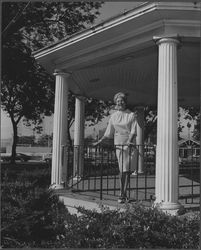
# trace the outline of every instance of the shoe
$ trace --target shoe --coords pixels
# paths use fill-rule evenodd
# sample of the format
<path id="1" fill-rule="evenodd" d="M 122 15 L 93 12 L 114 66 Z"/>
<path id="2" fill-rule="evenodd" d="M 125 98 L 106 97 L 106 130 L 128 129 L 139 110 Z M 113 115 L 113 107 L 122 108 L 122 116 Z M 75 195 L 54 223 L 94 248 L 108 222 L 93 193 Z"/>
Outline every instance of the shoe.
<path id="1" fill-rule="evenodd" d="M 135 176 L 137 175 L 137 171 L 136 170 L 131 174 Z"/>
<path id="2" fill-rule="evenodd" d="M 120 203 L 121 204 L 125 202 L 125 199 L 123 197 L 119 197 L 118 199 L 118 203 Z"/>
<path id="3" fill-rule="evenodd" d="M 118 203 L 122 204 L 130 201 L 129 200 L 127 197 L 119 197 L 118 199 Z"/>
<path id="4" fill-rule="evenodd" d="M 128 197 L 125 197 L 124 200 L 124 202 L 129 202 L 129 201 Z"/>

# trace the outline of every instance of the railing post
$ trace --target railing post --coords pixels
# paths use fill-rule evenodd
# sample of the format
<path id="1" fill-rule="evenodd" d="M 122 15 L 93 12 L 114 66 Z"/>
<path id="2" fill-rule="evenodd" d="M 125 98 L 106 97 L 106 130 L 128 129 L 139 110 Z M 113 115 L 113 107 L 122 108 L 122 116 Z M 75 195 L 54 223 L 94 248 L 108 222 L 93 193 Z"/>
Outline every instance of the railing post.
<path id="1" fill-rule="evenodd" d="M 136 143 L 138 146 L 138 173 L 142 174 L 144 171 L 144 125 L 145 127 L 144 120 L 144 108 L 143 106 L 139 106 L 138 108 L 137 106 L 137 132 Z"/>
<path id="2" fill-rule="evenodd" d="M 75 179 L 79 178 L 83 176 L 84 160 L 84 134 L 85 114 L 85 100 L 83 97 L 79 96 L 80 97 L 76 97 L 75 104 L 75 111 L 74 138 L 74 163 L 74 175 Z"/>
<path id="3" fill-rule="evenodd" d="M 63 168 L 63 172 L 62 172 L 64 184 L 64 187 L 67 187 L 67 180 L 68 164 L 68 153 L 64 151 L 67 149 L 67 145 L 62 145 L 62 150 L 61 148 L 62 153 L 61 160 Z"/>
<path id="4" fill-rule="evenodd" d="M 101 174 L 100 179 L 100 200 L 104 199 L 103 198 L 103 192 L 102 194 L 103 190 L 103 147 L 101 147 L 101 171 L 100 176 Z"/>

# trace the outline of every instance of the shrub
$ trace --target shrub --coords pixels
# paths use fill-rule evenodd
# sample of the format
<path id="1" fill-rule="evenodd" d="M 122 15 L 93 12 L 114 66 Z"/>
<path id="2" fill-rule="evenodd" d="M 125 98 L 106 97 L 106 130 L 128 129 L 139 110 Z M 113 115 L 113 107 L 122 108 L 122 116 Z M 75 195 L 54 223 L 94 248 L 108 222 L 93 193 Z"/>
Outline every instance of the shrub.
<path id="1" fill-rule="evenodd" d="M 80 207 L 77 211 L 82 214 L 79 216 L 69 214 L 63 203 L 59 201 L 58 197 L 49 192 L 44 192 L 40 197 L 23 204 L 13 203 L 11 217 L 9 217 L 10 222 L 13 221 L 12 226 L 4 227 L 2 231 L 3 247 L 49 247 L 62 248 L 60 247 L 77 248 L 198 248 L 199 236 L 199 216 L 190 217 L 182 217 L 170 216 L 154 208 L 146 208 L 140 204 L 136 205 L 129 205 L 124 212 L 116 210 L 112 211 L 106 208 L 102 208 L 102 213 L 85 209 Z"/>
<path id="2" fill-rule="evenodd" d="M 82 208 L 77 209 L 83 214 L 78 219 L 77 225 L 67 225 L 66 235 L 64 237 L 63 243 L 60 247 L 64 246 L 69 247 L 96 248 L 197 248 L 199 240 L 199 218 L 181 218 L 174 216 L 170 216 L 160 211 L 156 208 L 146 208 L 140 204 L 129 205 L 125 212 L 115 211 L 111 211 L 103 208 L 102 213 L 86 210 Z"/>
<path id="3" fill-rule="evenodd" d="M 18 199 L 14 196 L 10 197 L 9 202 L 8 199 L 6 205 L 2 211 L 2 247 L 22 247 L 26 246 L 33 247 L 41 246 L 40 247 L 52 245 L 52 242 L 57 242 L 58 236 L 64 234 L 65 228 L 65 224 L 64 222 L 66 217 L 73 217 L 68 212 L 65 207 L 63 203 L 59 201 L 59 198 L 50 191 L 45 191 L 37 198 L 31 197 L 25 201 Z"/>
<path id="4" fill-rule="evenodd" d="M 21 247 L 26 246 L 32 237 L 31 232 L 31 228 L 33 224 L 37 221 L 39 214 L 42 216 L 42 211 L 38 211 L 34 209 L 34 204 L 39 198 L 41 193 L 42 195 L 46 194 L 46 190 L 49 185 L 50 181 L 50 172 L 46 166 L 42 166 L 43 168 L 37 166 L 33 168 L 27 165 L 26 166 L 9 164 L 2 168 L 1 183 L 2 198 L 1 215 L 1 223 L 2 247 Z M 47 196 L 44 200 L 47 200 Z"/>
<path id="5" fill-rule="evenodd" d="M 13 175 L 11 183 L 9 180 L 9 174 L 3 179 L 2 188 L 2 204 L 1 208 L 2 222 L 1 227 L 2 243 L 2 247 L 16 248 L 21 247 L 32 247 L 36 248 L 40 247 L 69 248 L 179 248 L 198 248 L 199 240 L 199 213 L 192 213 L 178 217 L 174 216 L 170 216 L 160 211 L 156 208 L 147 208 L 140 204 L 127 204 L 126 211 L 112 210 L 102 207 L 102 213 L 85 209 L 81 207 L 77 208 L 81 216 L 71 215 L 65 206 L 53 192 L 46 189 L 47 182 L 44 184 L 46 173 L 37 170 L 39 180 L 36 173 L 28 173 L 20 175 L 14 180 Z M 40 192 L 35 193 L 35 189 L 40 189 Z"/>

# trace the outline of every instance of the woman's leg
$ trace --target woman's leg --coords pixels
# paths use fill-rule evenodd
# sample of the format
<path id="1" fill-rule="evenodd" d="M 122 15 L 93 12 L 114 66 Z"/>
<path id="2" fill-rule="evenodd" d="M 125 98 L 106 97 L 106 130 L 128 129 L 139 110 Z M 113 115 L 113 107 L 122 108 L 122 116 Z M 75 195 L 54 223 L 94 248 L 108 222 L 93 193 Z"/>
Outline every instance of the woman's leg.
<path id="1" fill-rule="evenodd" d="M 120 174 L 119 172 L 120 188 L 120 197 L 126 197 L 127 189 L 129 178 L 129 158 L 129 150 L 127 146 L 119 146 L 117 147 L 116 148 L 116 155 L 118 160 L 119 168 Z"/>
<path id="2" fill-rule="evenodd" d="M 129 172 L 123 172 L 123 183 L 124 181 L 123 189 L 123 193 L 124 197 L 127 197 L 127 190 L 129 179 Z"/>
<path id="3" fill-rule="evenodd" d="M 120 196 L 123 197 L 127 197 L 127 188 L 129 180 L 129 172 L 120 172 Z"/>
<path id="4" fill-rule="evenodd" d="M 121 172 L 120 171 L 119 176 L 120 190 L 120 197 L 123 197 L 124 193 L 123 189 L 124 185 L 123 180 L 123 173 Z"/>

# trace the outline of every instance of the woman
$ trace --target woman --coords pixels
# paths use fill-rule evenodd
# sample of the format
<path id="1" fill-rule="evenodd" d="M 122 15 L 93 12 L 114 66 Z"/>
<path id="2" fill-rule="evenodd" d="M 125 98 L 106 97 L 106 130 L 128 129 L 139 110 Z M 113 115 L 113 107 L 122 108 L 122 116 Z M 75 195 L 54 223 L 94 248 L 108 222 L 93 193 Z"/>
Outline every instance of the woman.
<path id="1" fill-rule="evenodd" d="M 118 200 L 119 203 L 124 203 L 127 199 L 126 191 L 127 191 L 128 180 L 129 176 L 132 171 L 136 170 L 136 163 L 137 165 L 136 159 L 137 159 L 136 155 L 136 151 L 131 145 L 136 145 L 136 131 L 137 131 L 136 127 L 137 125 L 136 114 L 127 109 L 126 110 L 127 101 L 126 94 L 119 92 L 114 97 L 114 102 L 116 105 L 116 112 L 111 115 L 109 122 L 103 137 L 97 142 L 92 145 L 96 146 L 101 143 L 105 138 L 109 138 L 114 137 L 114 142 L 116 149 L 116 154 L 118 161 L 120 176 L 120 196 Z"/>

